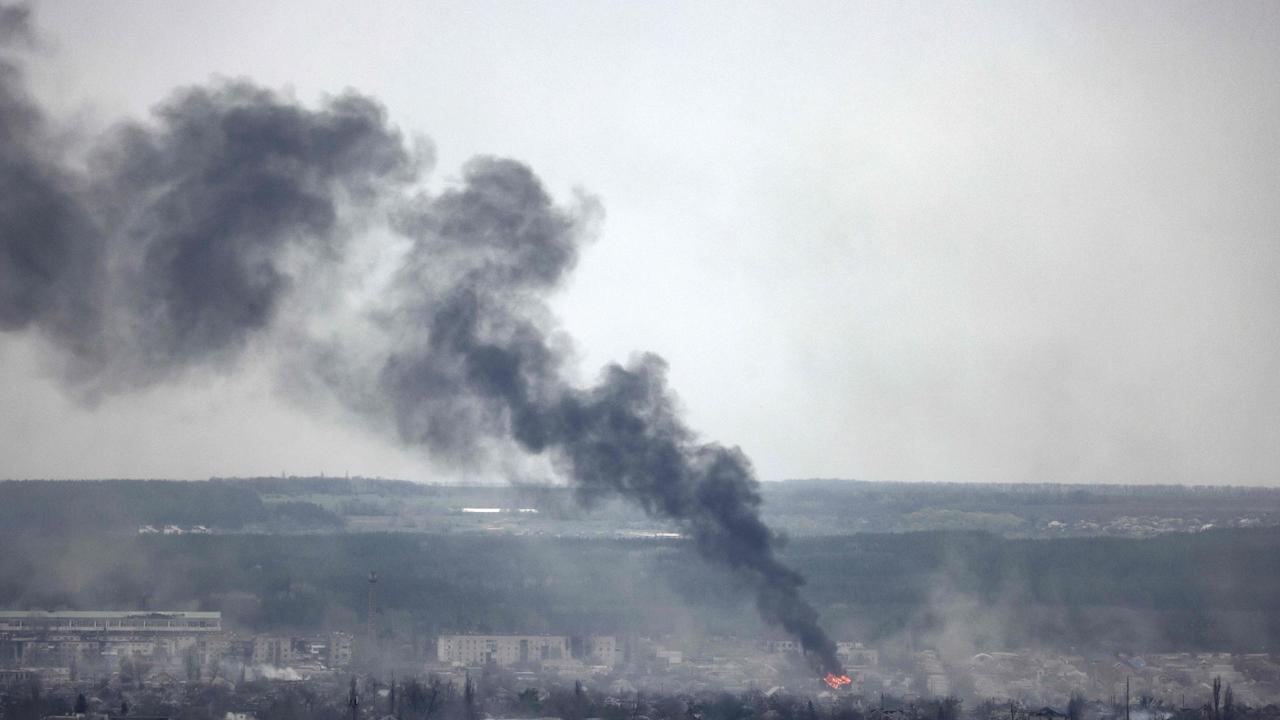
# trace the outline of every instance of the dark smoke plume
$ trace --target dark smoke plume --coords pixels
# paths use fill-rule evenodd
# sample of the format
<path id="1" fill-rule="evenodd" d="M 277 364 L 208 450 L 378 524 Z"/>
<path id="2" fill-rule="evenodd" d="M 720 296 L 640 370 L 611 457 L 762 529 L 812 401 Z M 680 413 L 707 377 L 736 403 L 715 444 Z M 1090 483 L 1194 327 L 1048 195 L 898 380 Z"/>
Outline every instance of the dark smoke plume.
<path id="1" fill-rule="evenodd" d="M 53 151 L 45 117 L 23 90 L 20 68 L 7 61 L 0 68 L 0 329 L 36 328 L 66 351 L 67 372 L 89 393 L 148 384 L 184 369 L 231 362 L 252 336 L 269 325 L 282 298 L 308 262 L 339 260 L 352 217 L 382 201 L 392 189 L 417 177 L 416 161 L 377 103 L 353 93 L 336 97 L 315 111 L 242 81 L 180 91 L 155 110 L 153 124 L 123 123 L 98 140 L 83 173 L 73 173 Z M 24 10 L 3 10 L 0 38 L 29 38 Z"/>
<path id="2" fill-rule="evenodd" d="M 545 301 L 571 271 L 600 211 L 589 197 L 568 208 L 556 205 L 530 169 L 515 161 L 479 157 L 466 165 L 460 185 L 434 195 L 420 191 L 424 164 L 372 99 L 348 92 L 315 109 L 242 81 L 180 91 L 157 108 L 150 123 L 124 123 L 97 140 L 87 161 L 76 167 L 50 150 L 48 122 L 24 89 L 18 64 L 0 64 L 0 330 L 32 331 L 61 352 L 70 386 L 90 397 L 168 381 L 186 370 L 227 368 L 254 342 L 296 346 L 309 372 L 355 413 L 394 427 L 402 441 L 427 448 L 433 457 L 468 463 L 483 459 L 487 444 L 507 442 L 550 459 L 585 501 L 617 494 L 681 528 L 705 558 L 729 568 L 754 589 L 762 617 L 794 634 L 822 670 L 840 672 L 834 645 L 819 627 L 816 611 L 798 594 L 804 579 L 777 559 L 775 536 L 761 520 L 759 487 L 748 460 L 739 450 L 702 442 L 680 419 L 662 360 L 652 354 L 606 368 L 596 385 L 582 389 L 565 380 L 570 344 L 559 331 Z M 357 240 L 389 231 L 400 238 L 395 269 L 360 315 L 359 328 L 328 327 L 323 336 L 309 336 L 306 321 L 281 311 L 291 293 L 301 290 L 315 268 L 341 266 Z M 0 44 L 29 39 L 27 12 L 0 8 Z"/>

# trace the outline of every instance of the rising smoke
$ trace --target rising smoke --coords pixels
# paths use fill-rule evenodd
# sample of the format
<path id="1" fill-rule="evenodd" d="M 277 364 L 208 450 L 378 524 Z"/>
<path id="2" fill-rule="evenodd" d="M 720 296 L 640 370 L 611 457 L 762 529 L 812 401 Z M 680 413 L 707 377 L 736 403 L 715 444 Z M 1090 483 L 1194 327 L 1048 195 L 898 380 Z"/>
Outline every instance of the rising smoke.
<path id="1" fill-rule="evenodd" d="M 761 519 L 758 486 L 748 459 L 737 449 L 702 442 L 682 421 L 667 383 L 665 362 L 652 354 L 606 368 L 595 386 L 580 388 L 565 380 L 567 344 L 545 302 L 570 271 L 600 212 L 596 203 L 585 196 L 570 207 L 558 207 L 529 168 L 511 160 L 478 157 L 466 165 L 460 186 L 432 195 L 421 190 L 426 154 L 412 147 L 372 99 L 349 92 L 313 109 L 242 80 L 181 90 L 156 108 L 151 123 L 125 122 L 95 140 L 86 160 L 74 165 L 56 152 L 48 120 L 23 86 L 21 66 L 0 58 L 0 330 L 34 333 L 56 350 L 71 392 L 89 399 L 179 379 L 185 371 L 231 369 L 250 344 L 288 342 L 312 376 L 353 413 L 397 430 L 400 439 L 456 463 L 478 460 L 494 439 L 549 458 L 585 500 L 620 495 L 683 530 L 705 558 L 728 567 L 754 590 L 762 617 L 794 634 L 822 670 L 839 673 L 835 647 L 798 591 L 804 579 L 777 559 L 775 536 Z M 310 318 L 281 310 L 322 269 L 344 265 L 356 240 L 383 237 L 397 265 L 359 313 L 359 330 L 335 329 L 315 307 Z M 0 8 L 0 44 L 12 48 L 31 38 L 26 8 Z"/>

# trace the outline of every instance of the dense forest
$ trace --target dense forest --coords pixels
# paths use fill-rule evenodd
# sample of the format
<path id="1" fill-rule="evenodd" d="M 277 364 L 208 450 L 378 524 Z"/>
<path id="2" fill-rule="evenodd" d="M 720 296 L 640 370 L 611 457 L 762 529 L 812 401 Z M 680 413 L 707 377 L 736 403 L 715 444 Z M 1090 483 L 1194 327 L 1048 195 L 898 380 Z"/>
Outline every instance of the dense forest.
<path id="1" fill-rule="evenodd" d="M 669 530 L 616 503 L 583 508 L 565 487 L 448 487 L 364 478 L 258 478 L 191 481 L 0 481 L 0 606 L 12 608 L 194 608 L 222 610 L 231 626 L 257 630 L 361 627 L 370 570 L 379 572 L 379 628 L 387 634 L 410 639 L 450 631 L 484 631 L 761 636 L 769 633 L 728 576 L 700 561 L 684 542 L 634 530 Z M 762 489 L 766 517 L 793 536 L 782 552 L 808 579 L 807 592 L 836 636 L 889 648 L 928 644 L 955 653 L 1046 644 L 1135 650 L 1264 650 L 1280 645 L 1280 527 L 1229 525 L 1223 517 L 1275 518 L 1280 492 L 1264 489 L 1092 486 L 905 485 L 816 480 L 766 484 Z M 1128 515 L 1164 516 L 1152 536 L 1108 536 L 1107 520 L 1131 532 Z M 213 534 L 139 535 L 139 526 L 211 527 Z M 468 505 L 539 510 L 498 516 L 461 512 Z M 1080 533 L 1049 532 L 1069 522 L 1093 529 Z"/>
<path id="2" fill-rule="evenodd" d="M 121 480 L 0 482 L 0 532 L 67 525 L 113 533 L 134 533 L 139 525 L 202 525 L 221 532 L 255 533 L 404 531 L 432 533 L 486 529 L 490 518 L 460 517 L 459 509 L 466 506 L 537 509 L 538 513 L 507 524 L 506 530 L 538 534 L 581 535 L 613 534 L 620 529 L 670 530 L 647 520 L 634 508 L 619 502 L 596 502 L 585 508 L 568 487 L 531 485 L 446 486 L 367 478 L 290 478 L 215 479 L 203 482 Z M 1008 537 L 1139 537 L 1226 527 L 1280 527 L 1280 490 L 1265 488 L 1067 485 L 900 484 L 831 480 L 797 480 L 762 484 L 763 513 L 770 525 L 792 536 L 826 536 L 865 532 L 905 532 L 939 530 L 982 530 Z"/>
<path id="3" fill-rule="evenodd" d="M 74 523 L 0 534 L 0 606 L 11 608 L 194 608 L 223 610 L 230 625 L 250 629 L 358 628 L 365 608 L 368 571 L 379 572 L 378 599 L 381 632 L 402 637 L 428 636 L 441 631 L 604 632 L 620 634 L 766 634 L 729 578 L 705 564 L 679 539 L 590 539 L 468 534 L 243 534 L 164 536 L 96 534 Z M 930 532 L 794 538 L 784 549 L 785 557 L 809 578 L 808 592 L 838 636 L 882 644 L 925 642 L 956 652 L 1051 643 L 1061 647 L 1103 646 L 1148 652 L 1167 649 L 1260 650 L 1280 643 L 1280 530 L 1265 528 L 1168 535 L 1150 539 L 1074 538 L 1051 540 L 1008 539 L 987 533 Z"/>
<path id="4" fill-rule="evenodd" d="M 252 523 L 275 522 L 298 527 L 339 527 L 343 523 L 338 516 L 313 503 L 298 501 L 264 503 L 259 490 L 248 484 L 219 482 L 184 482 L 149 480 L 110 480 L 106 481 L 20 481 L 0 482 L 0 531 L 31 530 L 65 527 L 133 533 L 140 524 L 202 525 L 236 530 Z"/>

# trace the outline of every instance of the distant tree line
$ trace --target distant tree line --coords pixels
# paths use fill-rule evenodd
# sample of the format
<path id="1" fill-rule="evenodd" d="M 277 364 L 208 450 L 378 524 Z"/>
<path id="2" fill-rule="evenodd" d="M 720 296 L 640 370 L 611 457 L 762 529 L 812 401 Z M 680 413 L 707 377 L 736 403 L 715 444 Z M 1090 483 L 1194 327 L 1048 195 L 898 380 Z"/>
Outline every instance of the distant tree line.
<path id="1" fill-rule="evenodd" d="M 461 535 L 377 534 L 154 536 L 102 535 L 86 543 L 69 524 L 0 534 L 0 607 L 130 609 L 139 606 L 222 610 L 230 622 L 258 630 L 358 626 L 367 604 L 367 573 L 378 571 L 379 631 L 405 638 L 433 636 L 442 631 L 659 634 L 693 626 L 716 635 L 764 634 L 747 596 L 727 575 L 707 566 L 681 541 Z M 917 533 L 793 539 L 785 548 L 786 559 L 808 577 L 807 592 L 837 636 L 873 642 L 908 634 L 921 639 L 957 623 L 987 632 L 988 650 L 1042 643 L 1063 646 L 1102 644 L 1143 650 L 1256 650 L 1280 643 L 1280 529 L 1257 529 L 1168 536 L 1147 540 L 1092 539 L 1010 540 L 982 533 Z"/>
<path id="2" fill-rule="evenodd" d="M 259 491 L 250 486 L 233 483 L 148 480 L 76 481 L 0 481 L 0 532 L 8 531 L 56 529 L 62 532 L 106 531 L 133 532 L 140 525 L 200 525 L 237 530 L 253 523 L 281 522 L 323 527 L 342 526 L 341 518 L 318 504 L 303 501 L 264 502 Z"/>

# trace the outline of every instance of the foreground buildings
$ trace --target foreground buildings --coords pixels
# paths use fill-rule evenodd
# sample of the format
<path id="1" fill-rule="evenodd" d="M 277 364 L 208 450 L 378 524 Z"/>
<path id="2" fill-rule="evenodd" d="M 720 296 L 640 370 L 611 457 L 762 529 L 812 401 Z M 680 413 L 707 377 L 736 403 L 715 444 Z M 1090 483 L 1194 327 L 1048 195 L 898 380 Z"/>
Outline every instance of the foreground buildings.
<path id="1" fill-rule="evenodd" d="M 405 678 L 432 676 L 461 689 L 471 678 L 500 677 L 532 687 L 583 680 L 613 692 L 772 692 L 783 689 L 799 692 L 824 692 L 794 641 L 723 637 L 634 637 L 515 634 L 452 634 L 372 641 L 339 631 L 306 635 L 236 633 L 225 627 L 221 613 L 185 611 L 7 611 L 0 611 L 0 695 L 41 683 L 45 686 L 171 687 L 218 683 L 236 686 L 257 681 L 336 682 L 364 673 Z M 1259 705 L 1280 699 L 1280 661 L 1269 654 L 1173 653 L 1140 657 L 1114 653 L 1065 653 L 1039 649 L 982 652 L 969 656 L 944 655 L 933 649 L 870 647 L 854 642 L 838 642 L 837 651 L 854 683 L 849 692 L 860 698 L 899 697 L 909 703 L 951 695 L 983 701 L 1064 707 L 1072 692 L 1095 698 L 1123 697 L 1126 689 L 1169 707 L 1199 706 L 1207 696 L 1214 677 L 1232 686 L 1236 700 Z"/>
<path id="2" fill-rule="evenodd" d="M 198 658 L 202 665 L 212 655 L 225 651 L 221 613 L 182 611 L 156 612 L 102 611 L 61 611 L 53 612 L 0 610 L 0 668 L 63 666 L 71 673 L 81 669 L 87 672 L 118 669 L 121 663 L 138 656 L 160 659 Z"/>
<path id="3" fill-rule="evenodd" d="M 281 667 L 297 665 L 314 669 L 336 670 L 350 666 L 353 658 L 353 636 L 338 632 L 303 638 L 268 635 L 241 637 L 224 629 L 221 612 L 175 611 L 30 611 L 0 610 L 0 684 L 10 684 L 34 674 L 44 680 L 83 680 L 162 673 L 190 680 L 241 672 L 252 675 L 255 667 Z"/>

